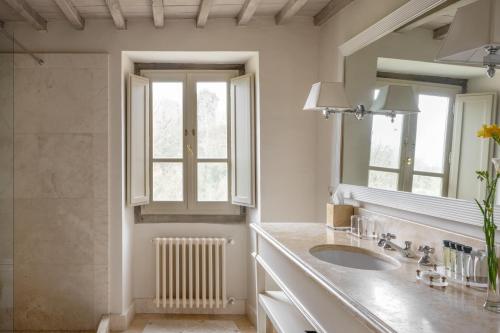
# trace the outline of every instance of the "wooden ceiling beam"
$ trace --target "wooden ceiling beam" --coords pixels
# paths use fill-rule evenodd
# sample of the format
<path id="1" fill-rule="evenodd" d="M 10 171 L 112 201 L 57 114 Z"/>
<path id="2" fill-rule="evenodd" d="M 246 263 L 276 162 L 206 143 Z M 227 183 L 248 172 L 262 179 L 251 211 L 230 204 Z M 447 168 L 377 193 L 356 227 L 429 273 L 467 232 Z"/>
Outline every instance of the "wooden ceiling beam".
<path id="1" fill-rule="evenodd" d="M 164 19 L 165 21 L 164 14 L 164 0 L 152 0 L 152 6 L 153 18 L 155 27 L 160 28 L 164 27 Z"/>
<path id="2" fill-rule="evenodd" d="M 71 0 L 54 0 L 55 3 L 60 9 L 69 22 L 77 29 L 79 30 L 83 30 L 85 26 L 85 22 L 84 20 L 74 5 Z"/>
<path id="3" fill-rule="evenodd" d="M 246 0 L 238 16 L 237 20 L 237 24 L 240 25 L 247 25 L 254 15 L 260 1 L 261 0 Z"/>
<path id="4" fill-rule="evenodd" d="M 331 0 L 321 11 L 314 16 L 314 24 L 318 26 L 323 24 L 339 12 L 345 7 L 354 1 L 355 0 Z"/>
<path id="5" fill-rule="evenodd" d="M 197 17 L 197 23 L 196 23 L 198 28 L 203 28 L 206 24 L 212 7 L 214 3 L 214 0 L 202 0 Z"/>
<path id="6" fill-rule="evenodd" d="M 47 30 L 47 21 L 43 18 L 24 0 L 4 0 L 11 7 L 21 16 L 32 25 L 35 29 L 40 30 Z"/>
<path id="7" fill-rule="evenodd" d="M 106 4 L 108 8 L 115 25 L 117 29 L 123 30 L 126 29 L 126 21 L 123 15 L 119 1 L 120 0 L 105 0 Z"/>
<path id="8" fill-rule="evenodd" d="M 306 4 L 308 0 L 289 0 L 285 5 L 275 17 L 276 24 L 280 25 L 283 24 L 291 18 Z"/>

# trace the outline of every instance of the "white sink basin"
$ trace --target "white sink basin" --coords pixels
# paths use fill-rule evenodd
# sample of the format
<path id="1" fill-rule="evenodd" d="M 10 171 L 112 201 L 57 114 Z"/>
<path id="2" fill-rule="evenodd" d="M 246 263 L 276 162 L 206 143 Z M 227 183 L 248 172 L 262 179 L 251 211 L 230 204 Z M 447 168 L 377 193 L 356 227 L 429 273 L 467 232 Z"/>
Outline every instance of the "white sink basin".
<path id="1" fill-rule="evenodd" d="M 356 269 L 369 270 L 390 270 L 400 268 L 400 263 L 396 260 L 388 256 L 381 254 L 357 247 L 338 245 L 319 245 L 310 249 L 310 253 L 315 257 L 323 261 L 333 264 Z"/>

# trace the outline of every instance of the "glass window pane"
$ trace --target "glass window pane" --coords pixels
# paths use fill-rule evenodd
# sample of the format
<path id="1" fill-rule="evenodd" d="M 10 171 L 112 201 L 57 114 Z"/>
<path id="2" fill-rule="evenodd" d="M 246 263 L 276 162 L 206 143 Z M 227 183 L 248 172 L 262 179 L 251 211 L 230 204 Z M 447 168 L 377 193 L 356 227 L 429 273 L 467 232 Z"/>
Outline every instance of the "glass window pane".
<path id="1" fill-rule="evenodd" d="M 378 116 L 373 116 L 371 137 L 370 158 L 370 166 L 373 166 L 398 169 L 400 164 L 401 144 L 403 117 L 402 115 L 396 116 L 393 123 L 389 117 L 377 115 Z"/>
<path id="2" fill-rule="evenodd" d="M 412 191 L 413 193 L 427 195 L 438 196 L 442 196 L 442 177 L 436 177 L 417 175 L 413 175 Z"/>
<path id="3" fill-rule="evenodd" d="M 153 158 L 182 158 L 183 154 L 183 82 L 153 82 L 152 86 L 153 102 L 152 122 L 153 126 Z"/>
<path id="4" fill-rule="evenodd" d="M 225 163 L 198 163 L 197 178 L 197 197 L 198 201 L 228 201 L 228 165 Z"/>
<path id="5" fill-rule="evenodd" d="M 392 190 L 398 190 L 398 173 L 372 170 L 369 170 L 369 174 L 368 187 L 383 189 Z"/>
<path id="6" fill-rule="evenodd" d="M 183 162 L 153 162 L 153 201 L 183 201 Z"/>
<path id="7" fill-rule="evenodd" d="M 197 82 L 197 130 L 198 128 L 197 138 L 198 158 L 227 158 L 227 118 L 228 114 L 227 87 L 227 82 Z"/>
<path id="8" fill-rule="evenodd" d="M 419 171 L 443 173 L 444 169 L 444 164 L 446 141 L 446 135 L 449 107 L 449 97 L 419 94 L 419 108 L 421 111 L 417 117 L 417 130 L 415 154 L 415 160 L 414 169 Z"/>

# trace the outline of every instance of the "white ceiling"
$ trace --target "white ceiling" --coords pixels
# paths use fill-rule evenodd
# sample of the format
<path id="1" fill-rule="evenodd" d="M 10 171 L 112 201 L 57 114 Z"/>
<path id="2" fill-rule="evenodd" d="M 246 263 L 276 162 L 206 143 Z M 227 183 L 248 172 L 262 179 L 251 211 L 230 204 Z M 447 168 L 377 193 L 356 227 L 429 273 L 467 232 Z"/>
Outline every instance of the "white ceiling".
<path id="1" fill-rule="evenodd" d="M 166 0 L 164 7 L 165 17 L 168 19 L 190 18 L 195 18 L 199 10 L 200 0 Z M 105 0 L 71 0 L 74 5 L 83 18 L 110 18 L 109 10 L 105 3 Z M 120 0 L 121 8 L 125 18 L 152 17 L 152 11 L 151 0 Z M 230 18 L 237 17 L 243 6 L 245 0 L 215 0 L 214 4 L 210 11 L 210 17 L 215 18 Z M 64 16 L 53 0 L 24 0 L 47 21 L 65 20 Z M 254 16 L 274 16 L 284 7 L 288 0 L 260 0 Z M 303 16 L 308 16 L 312 17 L 322 10 L 331 0 L 308 0 L 296 15 Z M 5 21 L 21 21 L 24 19 L 17 14 L 13 9 L 2 0 L 0 0 L 0 20 Z"/>
<path id="2" fill-rule="evenodd" d="M 466 79 L 484 76 L 485 72 L 484 68 L 478 67 L 454 65 L 430 62 L 424 62 L 418 61 L 387 58 L 378 58 L 377 63 L 377 71 L 396 73 L 405 74 L 424 75 Z"/>

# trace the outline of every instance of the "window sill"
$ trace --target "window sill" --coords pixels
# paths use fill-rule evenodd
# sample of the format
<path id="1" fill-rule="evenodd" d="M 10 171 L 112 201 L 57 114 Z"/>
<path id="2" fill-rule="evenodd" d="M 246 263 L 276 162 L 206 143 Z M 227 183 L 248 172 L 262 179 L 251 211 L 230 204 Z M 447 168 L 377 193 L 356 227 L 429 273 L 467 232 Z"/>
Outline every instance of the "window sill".
<path id="1" fill-rule="evenodd" d="M 135 224 L 158 223 L 246 223 L 246 214 L 244 209 L 241 210 L 240 214 L 234 215 L 213 215 L 199 214 L 195 215 L 181 214 L 141 214 L 141 210 L 140 207 L 135 207 Z"/>

